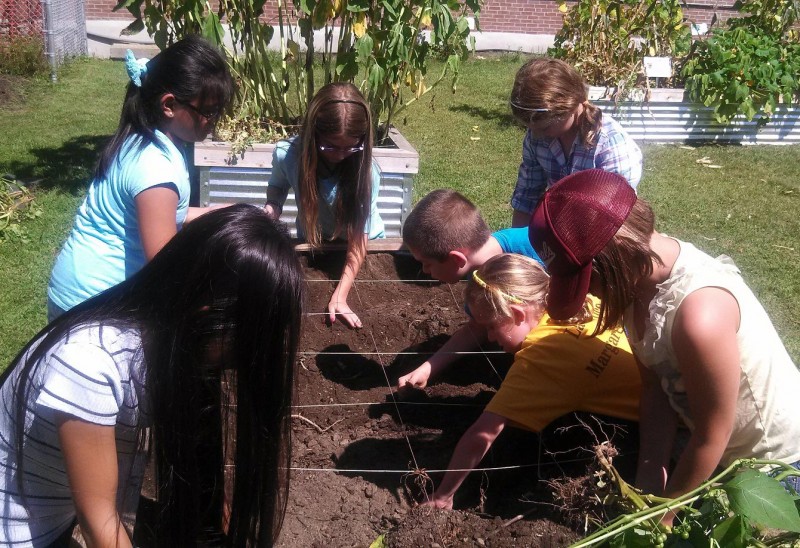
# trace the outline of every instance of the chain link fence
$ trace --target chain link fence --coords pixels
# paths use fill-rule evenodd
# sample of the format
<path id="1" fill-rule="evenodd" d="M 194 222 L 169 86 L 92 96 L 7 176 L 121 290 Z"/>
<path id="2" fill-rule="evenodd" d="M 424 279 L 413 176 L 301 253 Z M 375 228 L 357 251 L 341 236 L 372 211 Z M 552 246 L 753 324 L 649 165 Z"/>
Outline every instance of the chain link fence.
<path id="1" fill-rule="evenodd" d="M 87 48 L 86 27 L 83 0 L 0 0 L 0 41 L 11 43 L 15 40 L 25 38 L 41 38 L 46 56 L 51 68 L 51 74 L 54 79 L 58 65 L 66 58 L 86 54 Z"/>

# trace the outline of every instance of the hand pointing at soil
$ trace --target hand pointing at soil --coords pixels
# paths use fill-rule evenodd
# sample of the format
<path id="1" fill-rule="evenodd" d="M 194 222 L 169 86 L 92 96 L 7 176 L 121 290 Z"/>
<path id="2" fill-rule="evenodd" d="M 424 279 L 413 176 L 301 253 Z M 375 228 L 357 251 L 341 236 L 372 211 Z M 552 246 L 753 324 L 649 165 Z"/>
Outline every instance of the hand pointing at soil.
<path id="1" fill-rule="evenodd" d="M 431 366 L 430 362 L 426 361 L 409 374 L 402 376 L 398 379 L 398 389 L 401 390 L 409 388 L 425 388 L 431 374 Z"/>

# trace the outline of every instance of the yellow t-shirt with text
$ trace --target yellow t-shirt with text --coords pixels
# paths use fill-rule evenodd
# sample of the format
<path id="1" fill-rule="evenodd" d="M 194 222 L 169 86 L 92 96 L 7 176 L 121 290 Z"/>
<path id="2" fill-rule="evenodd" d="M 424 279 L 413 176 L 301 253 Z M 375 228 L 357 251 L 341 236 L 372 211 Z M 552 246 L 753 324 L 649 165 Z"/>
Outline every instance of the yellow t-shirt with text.
<path id="1" fill-rule="evenodd" d="M 537 327 L 528 334 L 521 348 L 516 354 L 513 364 L 497 393 L 486 407 L 486 411 L 505 417 L 517 426 L 539 432 L 556 418 L 571 412 L 582 411 L 600 414 L 622 419 L 638 421 L 641 386 L 639 372 L 628 342 L 621 327 L 603 332 L 595 337 L 588 336 L 594 331 L 599 311 L 599 300 L 591 296 L 594 316 L 589 323 L 573 325 L 557 325 L 545 314 Z"/>

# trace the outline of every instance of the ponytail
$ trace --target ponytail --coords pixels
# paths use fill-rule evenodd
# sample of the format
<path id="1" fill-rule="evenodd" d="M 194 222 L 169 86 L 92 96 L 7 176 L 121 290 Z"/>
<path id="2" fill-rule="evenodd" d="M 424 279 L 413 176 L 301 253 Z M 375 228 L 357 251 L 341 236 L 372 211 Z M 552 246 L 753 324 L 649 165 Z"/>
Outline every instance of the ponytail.
<path id="1" fill-rule="evenodd" d="M 582 103 L 584 109 L 579 121 L 579 135 L 582 142 L 589 146 L 595 146 L 602 124 L 602 112 L 598 107 L 587 100 Z"/>
<path id="2" fill-rule="evenodd" d="M 227 110 L 233 95 L 233 83 L 225 61 L 219 50 L 199 36 L 190 35 L 164 50 L 148 62 L 138 61 L 140 70 L 133 74 L 129 71 L 131 80 L 128 84 L 117 130 L 102 151 L 94 172 L 96 178 L 104 177 L 112 163 L 117 160 L 125 144 L 130 140 L 130 147 L 140 150 L 151 144 L 163 148 L 155 133 L 162 122 L 161 99 L 168 92 L 184 103 L 198 98 L 201 103 L 212 101 L 217 103 L 220 111 Z"/>

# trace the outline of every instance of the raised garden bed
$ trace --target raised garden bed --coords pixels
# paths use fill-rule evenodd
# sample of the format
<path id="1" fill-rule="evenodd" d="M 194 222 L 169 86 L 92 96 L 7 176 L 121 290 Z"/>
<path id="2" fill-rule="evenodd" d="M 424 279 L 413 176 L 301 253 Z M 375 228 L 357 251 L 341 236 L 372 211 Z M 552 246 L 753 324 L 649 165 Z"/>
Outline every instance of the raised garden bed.
<path id="1" fill-rule="evenodd" d="M 652 88 L 647 98 L 642 94 L 619 102 L 613 99 L 613 89 L 602 87 L 592 87 L 589 94 L 590 100 L 615 118 L 631 135 L 638 142 L 672 143 L 679 142 L 711 142 L 741 144 L 800 144 L 800 107 L 789 105 L 779 107 L 765 126 L 759 126 L 756 120 L 748 121 L 742 114 L 735 117 L 730 124 L 720 124 L 713 119 L 713 108 L 689 101 L 684 89 Z"/>
<path id="2" fill-rule="evenodd" d="M 201 205 L 226 204 L 244 202 L 260 206 L 266 202 L 266 186 L 271 172 L 274 144 L 254 144 L 243 155 L 232 158 L 230 143 L 207 141 L 196 144 L 194 156 L 199 175 Z M 373 148 L 373 155 L 381 170 L 381 182 L 378 200 L 378 208 L 384 222 L 386 237 L 399 237 L 405 220 L 411 208 L 413 177 L 419 170 L 419 154 L 395 128 L 389 130 L 390 145 Z M 297 233 L 294 226 L 297 210 L 294 194 L 290 191 L 283 209 L 282 220 L 287 223 L 293 235 Z"/>
<path id="3" fill-rule="evenodd" d="M 513 547 L 522 546 L 555 548 L 568 545 L 583 536 L 587 508 L 598 503 L 594 492 L 587 489 L 586 471 L 596 443 L 610 438 L 620 451 L 614 465 L 631 480 L 638 441 L 636 427 L 586 415 L 562 417 L 539 435 L 509 427 L 502 433 L 476 471 L 469 476 L 455 496 L 455 512 L 416 506 L 441 478 L 459 438 L 480 414 L 511 364 L 511 357 L 493 345 L 461 357 L 442 378 L 436 379 L 426 389 L 395 397 L 395 380 L 418 365 L 464 323 L 462 285 L 446 286 L 424 278 L 418 263 L 405 253 L 369 253 L 351 294 L 365 327 L 359 331 L 325 324 L 322 311 L 334 284 L 329 275 L 340 273 L 343 252 L 303 255 L 307 284 L 307 311 L 299 350 L 296 406 L 292 410 L 292 467 L 287 511 L 277 547 L 367 547 L 383 534 L 386 547 Z M 146 479 L 139 519 L 137 545 L 147 546 L 147 499 L 154 492 Z M 559 491 L 569 499 L 554 498 L 551 480 L 565 480 Z"/>
<path id="4" fill-rule="evenodd" d="M 456 496 L 455 506 L 463 511 L 452 513 L 413 507 L 433 479 L 438 483 L 460 436 L 473 423 L 495 391 L 512 360 L 495 345 L 462 357 L 446 375 L 427 388 L 396 400 L 392 394 L 396 379 L 418 365 L 464 322 L 462 285 L 448 286 L 426 280 L 417 262 L 402 252 L 369 254 L 350 297 L 366 327 L 355 332 L 340 325 L 326 326 L 322 311 L 334 284 L 329 277 L 341 271 L 342 253 L 305 255 L 308 284 L 307 315 L 300 347 L 297 407 L 293 411 L 293 449 L 289 504 L 279 546 L 367 546 L 385 531 L 390 546 L 565 546 L 581 535 L 563 524 L 563 515 L 553 503 L 547 479 L 566 476 L 579 477 L 585 472 L 590 453 L 584 450 L 597 440 L 570 415 L 540 435 L 508 428 L 480 465 L 488 470 L 471 474 Z M 635 463 L 636 436 L 615 440 L 628 448 L 620 464 Z"/>

